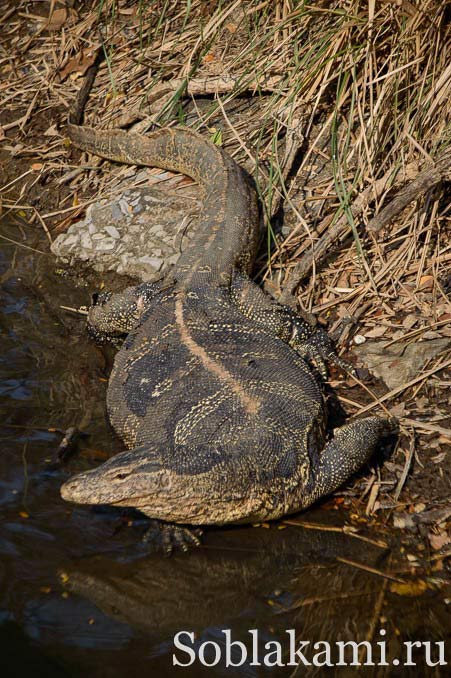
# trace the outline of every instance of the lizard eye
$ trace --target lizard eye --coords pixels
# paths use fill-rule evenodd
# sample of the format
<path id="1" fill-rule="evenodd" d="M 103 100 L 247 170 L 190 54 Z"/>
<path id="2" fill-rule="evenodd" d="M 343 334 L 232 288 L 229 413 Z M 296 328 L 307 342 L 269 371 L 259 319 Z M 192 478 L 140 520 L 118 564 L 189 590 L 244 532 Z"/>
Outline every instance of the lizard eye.
<path id="1" fill-rule="evenodd" d="M 130 474 L 126 472 L 120 472 L 115 475 L 113 479 L 116 480 L 122 480 L 127 478 Z"/>
<path id="2" fill-rule="evenodd" d="M 94 307 L 96 305 L 98 301 L 99 295 L 98 293 L 93 293 L 91 297 L 91 302 Z"/>

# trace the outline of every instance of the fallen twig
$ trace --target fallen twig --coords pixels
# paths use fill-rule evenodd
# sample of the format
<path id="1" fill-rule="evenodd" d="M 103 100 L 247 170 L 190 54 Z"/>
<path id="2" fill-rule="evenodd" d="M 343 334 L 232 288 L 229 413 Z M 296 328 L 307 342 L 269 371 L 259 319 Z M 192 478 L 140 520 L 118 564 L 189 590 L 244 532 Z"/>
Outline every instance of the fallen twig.
<path id="1" fill-rule="evenodd" d="M 336 558 L 337 561 L 365 571 L 370 573 L 384 578 L 395 582 L 405 584 L 406 581 L 390 574 L 380 570 L 367 565 L 362 564 L 362 563 L 338 556 Z"/>
<path id="2" fill-rule="evenodd" d="M 406 481 L 411 465 L 415 450 L 415 442 L 413 436 L 410 441 L 409 450 L 407 451 L 405 463 L 402 473 L 398 481 L 393 497 L 394 501 L 397 502 Z"/>
<path id="3" fill-rule="evenodd" d="M 299 261 L 292 270 L 285 281 L 284 288 L 281 298 L 282 303 L 292 295 L 302 280 L 310 271 L 315 263 L 316 266 L 320 260 L 329 254 L 331 245 L 337 240 L 343 240 L 348 236 L 351 231 L 351 226 L 345 213 L 332 226 L 328 226 L 330 219 L 330 215 L 327 215 L 317 229 L 321 232 L 325 227 L 326 230 L 324 234 L 308 251 L 304 253 Z M 358 196 L 351 207 L 351 213 L 354 218 L 360 216 L 370 203 L 376 198 L 380 197 L 389 184 L 393 179 L 393 171 L 391 168 L 383 177 L 372 184 L 365 189 L 362 194 Z"/>
<path id="4" fill-rule="evenodd" d="M 397 195 L 368 223 L 367 230 L 373 234 L 379 231 L 401 212 L 410 202 L 417 199 L 429 190 L 445 179 L 451 180 L 451 148 L 448 148 L 436 159 L 435 164 L 421 171 L 418 176 L 397 193 Z"/>
<path id="5" fill-rule="evenodd" d="M 371 403 L 362 408 L 358 413 L 359 415 L 372 409 L 381 403 L 392 398 L 413 385 L 423 380 L 428 378 L 437 372 L 450 366 L 451 364 L 451 359 L 438 365 L 434 368 L 426 372 L 419 375 L 413 379 L 392 390 L 383 396 L 379 398 L 378 402 Z"/>
<path id="6" fill-rule="evenodd" d="M 61 308 L 67 311 L 72 312 L 76 314 L 87 316 L 88 315 L 88 311 L 86 307 L 81 307 L 77 309 L 77 308 L 60 305 L 60 309 Z"/>
<path id="7" fill-rule="evenodd" d="M 396 216 L 411 202 L 445 179 L 451 179 L 451 149 L 447 149 L 436 161 L 434 165 L 422 171 L 407 186 L 400 190 L 390 203 L 375 217 L 368 223 L 367 230 L 372 233 L 376 233 L 385 225 Z M 286 280 L 281 298 L 282 302 L 291 296 L 301 281 L 310 271 L 314 264 L 318 264 L 323 258 L 329 254 L 331 245 L 336 241 L 343 241 L 351 231 L 351 226 L 345 213 L 333 225 L 329 227 L 321 238 L 315 243 L 311 249 L 303 254 L 300 260 L 292 270 Z M 390 169 L 384 176 L 366 188 L 361 195 L 356 198 L 351 208 L 352 217 L 360 216 L 370 203 L 379 198 L 393 180 L 393 169 Z M 330 219 L 329 214 L 318 227 L 319 232 L 323 231 L 323 223 Z"/>

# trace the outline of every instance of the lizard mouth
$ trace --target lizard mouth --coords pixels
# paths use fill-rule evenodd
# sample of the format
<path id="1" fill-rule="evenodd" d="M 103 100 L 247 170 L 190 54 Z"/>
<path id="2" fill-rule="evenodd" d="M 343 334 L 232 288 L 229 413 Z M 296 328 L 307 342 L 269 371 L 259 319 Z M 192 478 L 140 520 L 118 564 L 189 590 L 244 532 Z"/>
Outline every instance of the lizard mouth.
<path id="1" fill-rule="evenodd" d="M 102 505 L 102 504 L 119 507 L 133 507 L 139 509 L 149 504 L 149 495 L 134 495 L 124 489 L 124 496 L 111 497 L 111 488 L 106 487 L 104 490 L 91 482 L 90 473 L 89 471 L 69 479 L 61 486 L 60 491 L 61 497 L 66 501 L 81 504 Z"/>
<path id="2" fill-rule="evenodd" d="M 149 504 L 149 496 L 144 497 L 128 496 L 127 498 L 115 500 L 111 500 L 104 502 L 111 506 L 122 507 L 130 507 L 135 508 L 139 510 L 143 507 Z"/>
<path id="3" fill-rule="evenodd" d="M 61 496 L 64 500 L 80 504 L 94 504 L 109 503 L 106 497 L 104 499 L 90 481 L 88 476 L 89 472 L 87 472 L 69 479 L 61 486 L 60 491 Z"/>

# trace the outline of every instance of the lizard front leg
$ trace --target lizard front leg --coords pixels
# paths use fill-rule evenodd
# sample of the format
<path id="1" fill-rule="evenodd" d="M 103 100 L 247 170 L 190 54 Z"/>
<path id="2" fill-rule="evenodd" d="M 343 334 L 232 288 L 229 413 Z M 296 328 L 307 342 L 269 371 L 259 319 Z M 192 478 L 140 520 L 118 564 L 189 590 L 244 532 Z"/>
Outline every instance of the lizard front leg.
<path id="1" fill-rule="evenodd" d="M 237 271 L 232 280 L 230 289 L 231 299 L 245 316 L 264 329 L 270 334 L 275 335 L 288 344 L 302 357 L 316 364 L 323 378 L 327 378 L 327 371 L 325 361 L 333 362 L 349 372 L 353 371 L 352 367 L 344 361 L 337 355 L 332 341 L 325 330 L 311 325 L 287 306 L 278 303 L 265 294 L 251 279 Z"/>
<path id="2" fill-rule="evenodd" d="M 151 519 L 148 527 L 143 537 L 143 541 L 150 544 L 154 549 L 163 551 L 167 555 L 171 555 L 173 551 L 180 550 L 186 552 L 191 547 L 195 547 L 200 546 L 201 542 L 202 531 L 198 528 L 191 528 L 173 523 L 169 523 L 155 519 Z"/>
<path id="3" fill-rule="evenodd" d="M 120 292 L 103 292 L 92 296 L 92 304 L 88 311 L 88 332 L 95 339 L 100 342 L 113 339 L 130 332 L 138 325 L 143 315 L 156 295 L 163 290 L 163 286 L 161 282 L 153 283 L 147 282 L 136 286 L 129 287 Z"/>

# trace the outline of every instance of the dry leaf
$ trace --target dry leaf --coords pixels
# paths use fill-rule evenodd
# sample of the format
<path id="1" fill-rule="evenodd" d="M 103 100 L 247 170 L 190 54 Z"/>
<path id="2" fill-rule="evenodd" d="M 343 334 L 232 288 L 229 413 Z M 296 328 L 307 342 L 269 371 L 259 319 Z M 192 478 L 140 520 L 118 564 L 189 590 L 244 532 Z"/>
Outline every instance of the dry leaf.
<path id="1" fill-rule="evenodd" d="M 434 277 L 431 275 L 425 275 L 420 278 L 418 289 L 423 291 L 426 290 L 430 290 L 433 288 L 434 282 Z"/>
<path id="2" fill-rule="evenodd" d="M 53 11 L 49 17 L 46 26 L 47 29 L 51 31 L 59 30 L 64 24 L 67 18 L 68 14 L 68 10 L 65 8 L 58 8 Z"/>
<path id="3" fill-rule="evenodd" d="M 410 180 L 415 179 L 419 172 L 419 166 L 417 162 L 410 162 L 405 165 L 404 170 L 405 179 Z"/>
<path id="4" fill-rule="evenodd" d="M 392 592 L 402 596 L 415 596 L 422 595 L 428 588 L 427 583 L 423 580 L 416 580 L 411 582 L 403 583 L 398 583 L 394 582 L 390 584 L 390 589 Z"/>
<path id="5" fill-rule="evenodd" d="M 59 134 L 56 124 L 52 124 L 44 133 L 44 136 L 58 136 Z"/>
<path id="6" fill-rule="evenodd" d="M 404 328 L 410 330 L 415 325 L 418 320 L 418 318 L 415 314 L 411 313 L 404 318 L 402 324 Z"/>
<path id="7" fill-rule="evenodd" d="M 433 549 L 438 551 L 451 542 L 451 537 L 445 530 L 437 534 L 431 532 L 428 536 L 429 541 Z"/>
<path id="8" fill-rule="evenodd" d="M 65 80 L 70 74 L 75 73 L 82 76 L 95 61 L 97 51 L 96 49 L 92 51 L 87 51 L 81 50 L 81 52 L 69 60 L 63 68 L 59 72 L 61 82 Z"/>
<path id="9" fill-rule="evenodd" d="M 124 7 L 119 9 L 119 14 L 127 16 L 132 16 L 137 14 L 138 10 L 138 8 L 137 7 L 133 7 L 127 8 Z"/>
<path id="10" fill-rule="evenodd" d="M 53 31 L 57 31 L 61 29 L 68 19 L 73 19 L 77 18 L 77 14 L 75 10 L 71 8 L 70 9 L 64 8 L 55 9 L 49 17 L 47 22 L 45 26 L 46 30 Z"/>
<path id="11" fill-rule="evenodd" d="M 390 414 L 395 417 L 400 418 L 406 415 L 406 405 L 404 402 L 400 402 L 402 403 L 397 404 L 390 408 Z"/>
<path id="12" fill-rule="evenodd" d="M 38 171 L 42 169 L 43 168 L 43 164 L 41 163 L 34 163 L 29 167 L 34 171 Z"/>
<path id="13" fill-rule="evenodd" d="M 379 325 L 370 330 L 365 330 L 365 336 L 368 338 L 378 338 L 384 335 L 386 332 L 388 328 L 383 326 Z"/>

